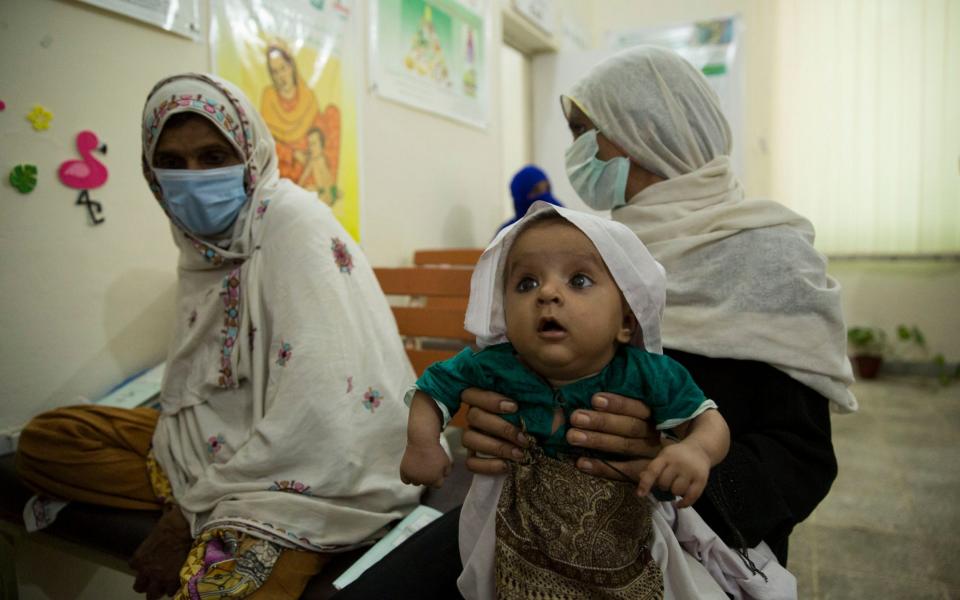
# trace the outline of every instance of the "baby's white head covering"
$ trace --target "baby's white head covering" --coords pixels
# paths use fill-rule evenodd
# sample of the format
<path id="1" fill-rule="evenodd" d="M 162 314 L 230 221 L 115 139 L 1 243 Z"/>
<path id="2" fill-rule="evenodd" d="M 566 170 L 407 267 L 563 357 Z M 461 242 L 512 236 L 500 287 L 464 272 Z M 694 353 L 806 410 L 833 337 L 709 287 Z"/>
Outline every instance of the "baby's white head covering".
<path id="1" fill-rule="evenodd" d="M 478 346 L 482 348 L 507 341 L 503 297 L 504 287 L 503 276 L 509 251 L 517 237 L 529 224 L 554 212 L 582 231 L 593 243 L 638 321 L 639 327 L 630 343 L 653 353 L 662 353 L 660 326 L 665 302 L 666 279 L 664 269 L 652 256 L 644 245 L 627 226 L 602 217 L 557 206 L 537 200 L 522 219 L 500 231 L 481 256 L 472 275 L 470 296 L 464 327 L 476 336 Z"/>
<path id="2" fill-rule="evenodd" d="M 564 112 L 568 115 L 571 103 L 575 103 L 604 135 L 620 147 L 640 166 L 665 178 L 672 178 L 695 171 L 718 157 L 730 154 L 732 143 L 731 130 L 721 108 L 719 98 L 702 74 L 674 51 L 653 46 L 638 46 L 623 51 L 599 63 L 563 99 Z"/>

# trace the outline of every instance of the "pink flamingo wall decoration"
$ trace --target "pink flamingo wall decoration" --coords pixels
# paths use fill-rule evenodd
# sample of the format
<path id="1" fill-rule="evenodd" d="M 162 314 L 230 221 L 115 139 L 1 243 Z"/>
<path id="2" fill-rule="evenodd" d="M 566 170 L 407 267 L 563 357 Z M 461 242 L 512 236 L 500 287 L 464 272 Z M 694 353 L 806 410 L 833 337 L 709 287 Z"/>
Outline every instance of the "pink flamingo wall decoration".
<path id="1" fill-rule="evenodd" d="M 101 144 L 96 134 L 91 131 L 87 130 L 79 133 L 76 139 L 76 148 L 82 159 L 65 161 L 59 166 L 58 174 L 62 183 L 71 188 L 81 190 L 76 202 L 77 205 L 85 205 L 94 225 L 104 222 L 105 218 L 96 216 L 102 213 L 102 204 L 89 198 L 89 190 L 98 188 L 104 184 L 108 177 L 108 169 L 90 154 L 94 150 L 98 150 L 105 154 L 107 150 L 106 144 Z"/>

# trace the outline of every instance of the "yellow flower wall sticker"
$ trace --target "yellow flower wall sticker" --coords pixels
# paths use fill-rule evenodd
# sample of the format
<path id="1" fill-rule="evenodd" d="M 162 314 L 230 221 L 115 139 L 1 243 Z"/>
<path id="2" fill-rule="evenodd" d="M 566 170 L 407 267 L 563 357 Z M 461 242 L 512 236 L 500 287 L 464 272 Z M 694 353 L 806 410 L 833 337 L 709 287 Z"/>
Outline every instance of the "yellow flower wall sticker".
<path id="1" fill-rule="evenodd" d="M 32 123 L 33 128 L 37 131 L 42 131 L 48 129 L 50 122 L 53 118 L 53 114 L 42 106 L 36 104 L 26 118 Z"/>

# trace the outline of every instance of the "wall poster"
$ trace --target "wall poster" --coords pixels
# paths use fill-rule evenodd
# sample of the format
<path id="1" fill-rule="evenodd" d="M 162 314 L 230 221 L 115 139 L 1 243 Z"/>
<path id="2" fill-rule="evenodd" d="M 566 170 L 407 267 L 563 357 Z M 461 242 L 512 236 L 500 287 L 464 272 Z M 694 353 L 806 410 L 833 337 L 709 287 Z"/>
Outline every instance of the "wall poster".
<path id="1" fill-rule="evenodd" d="M 483 128 L 488 125 L 489 95 L 488 53 L 490 48 L 488 0 L 370 0 L 370 69 L 372 89 L 383 97 Z"/>
<path id="2" fill-rule="evenodd" d="M 211 14 L 211 45 L 215 72 L 239 86 L 257 106 L 276 140 L 280 174 L 316 194 L 319 200 L 329 205 L 345 229 L 359 242 L 359 154 L 357 81 L 359 69 L 355 8 L 351 0 L 220 0 Z"/>

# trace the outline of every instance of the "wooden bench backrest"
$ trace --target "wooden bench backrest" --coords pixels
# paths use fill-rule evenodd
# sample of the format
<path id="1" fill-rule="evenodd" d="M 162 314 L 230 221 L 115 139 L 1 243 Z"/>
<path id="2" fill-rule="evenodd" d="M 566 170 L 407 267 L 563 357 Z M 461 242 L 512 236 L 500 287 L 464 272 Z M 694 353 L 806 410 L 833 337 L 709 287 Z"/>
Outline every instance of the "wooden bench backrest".
<path id="1" fill-rule="evenodd" d="M 458 248 L 456 249 L 424 250 L 416 251 L 414 255 L 414 264 L 420 266 L 431 265 L 429 266 L 448 265 L 452 265 L 472 267 L 477 263 L 482 253 L 482 249 L 470 248 Z"/>
<path id="2" fill-rule="evenodd" d="M 463 348 L 472 344 L 476 338 L 463 328 L 473 268 L 482 251 L 478 249 L 453 249 L 449 250 L 423 250 L 415 252 L 414 267 L 374 268 L 375 273 L 385 294 L 389 296 L 407 297 L 407 301 L 400 305 L 393 303 L 392 309 L 409 358 L 418 376 L 431 364 L 450 358 Z M 464 410 L 454 417 L 452 424 L 463 427 L 465 423 Z"/>

